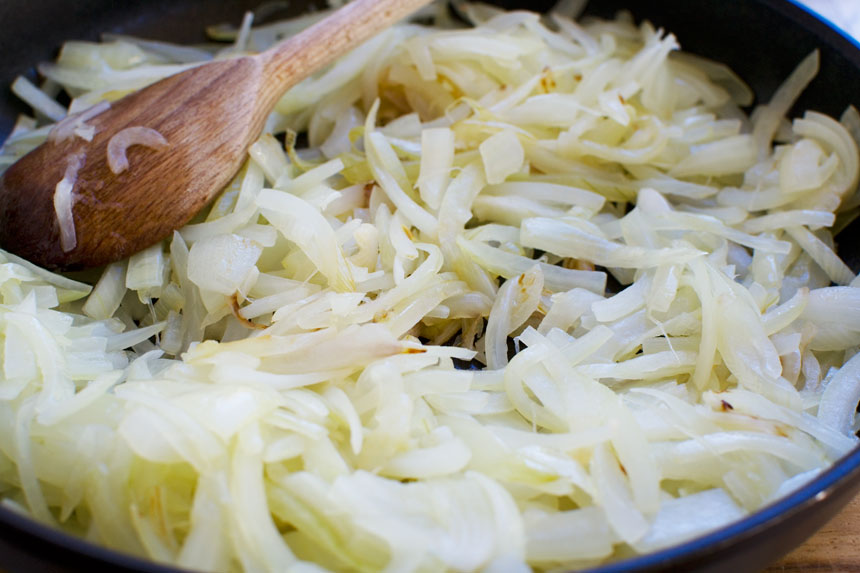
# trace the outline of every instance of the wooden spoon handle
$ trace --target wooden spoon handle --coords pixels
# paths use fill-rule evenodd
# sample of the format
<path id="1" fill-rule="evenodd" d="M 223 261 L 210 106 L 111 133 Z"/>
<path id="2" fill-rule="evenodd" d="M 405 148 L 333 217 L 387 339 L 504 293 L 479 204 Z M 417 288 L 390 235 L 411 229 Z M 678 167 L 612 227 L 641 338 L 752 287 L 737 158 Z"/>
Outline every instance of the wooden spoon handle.
<path id="1" fill-rule="evenodd" d="M 267 78 L 266 93 L 260 94 L 262 99 L 277 99 L 294 84 L 309 75 L 311 71 L 320 69 L 348 51 L 430 2 L 432 0 L 354 0 L 328 17 L 259 55 Z"/>

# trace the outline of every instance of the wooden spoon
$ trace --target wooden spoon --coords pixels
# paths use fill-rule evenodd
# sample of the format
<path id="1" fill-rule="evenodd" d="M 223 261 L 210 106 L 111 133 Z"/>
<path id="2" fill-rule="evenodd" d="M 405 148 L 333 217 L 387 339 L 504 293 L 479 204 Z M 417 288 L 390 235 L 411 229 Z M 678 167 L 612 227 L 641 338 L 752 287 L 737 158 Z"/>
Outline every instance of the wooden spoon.
<path id="1" fill-rule="evenodd" d="M 97 130 L 91 143 L 77 137 L 55 142 L 46 142 L 8 168 L 0 180 L 0 246 L 46 268 L 71 270 L 101 265 L 124 258 L 167 237 L 200 210 L 231 180 L 245 159 L 248 147 L 257 139 L 272 108 L 287 89 L 431 0 L 355 0 L 310 28 L 260 54 L 212 62 L 172 76 L 112 103 L 110 108 L 86 122 Z M 73 187 L 73 213 L 76 247 L 63 251 L 54 203 L 55 187 L 64 177 L 71 156 L 79 153 L 85 155 Z M 161 150 L 137 144 L 126 149 L 130 168 L 115 175 L 107 164 L 107 144 L 116 133 L 137 125 L 157 130 L 169 143 Z"/>

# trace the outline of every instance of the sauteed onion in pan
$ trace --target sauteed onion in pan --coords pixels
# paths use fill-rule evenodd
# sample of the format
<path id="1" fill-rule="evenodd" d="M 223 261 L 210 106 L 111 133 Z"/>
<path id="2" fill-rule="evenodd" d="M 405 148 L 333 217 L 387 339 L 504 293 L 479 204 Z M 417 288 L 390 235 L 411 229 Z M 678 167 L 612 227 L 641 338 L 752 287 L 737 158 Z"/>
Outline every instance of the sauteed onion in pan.
<path id="1" fill-rule="evenodd" d="M 814 111 L 789 119 L 789 108 L 817 72 L 819 54 L 811 53 L 768 101 L 754 106 L 751 90 L 725 66 L 681 51 L 673 34 L 621 14 L 614 21 L 576 20 L 561 8 L 547 16 L 466 3 L 458 7 L 469 27 L 440 4 L 375 38 L 284 96 L 237 177 L 205 212 L 166 241 L 100 271 L 92 288 L 3 253 L 0 268 L 0 484 L 5 505 L 103 545 L 166 563 L 204 570 L 549 570 L 585 566 L 666 547 L 733 521 L 798 487 L 854 447 L 860 383 L 860 282 L 835 253 L 833 235 L 857 215 L 859 113 L 850 107 L 838 121 Z M 34 108 L 4 143 L 0 160 L 6 166 L 49 137 L 87 137 L 86 119 L 125 93 L 197 62 L 259 50 L 305 26 L 315 15 L 274 24 L 210 30 L 228 48 L 190 48 L 115 36 L 100 44 L 68 42 L 55 63 L 41 65 L 44 85 L 17 82 L 18 93 Z M 66 218 L 79 200 L 70 176 L 59 199 Z M 72 98 L 67 110 L 51 98 L 62 91 Z"/>

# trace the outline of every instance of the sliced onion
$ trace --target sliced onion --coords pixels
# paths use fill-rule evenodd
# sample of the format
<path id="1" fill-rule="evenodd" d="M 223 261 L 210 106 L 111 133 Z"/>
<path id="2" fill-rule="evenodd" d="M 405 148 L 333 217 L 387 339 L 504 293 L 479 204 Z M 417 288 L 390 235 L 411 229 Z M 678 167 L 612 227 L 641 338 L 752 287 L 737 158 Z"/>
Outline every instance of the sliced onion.
<path id="1" fill-rule="evenodd" d="M 77 182 L 78 171 L 83 167 L 85 160 L 85 154 L 79 153 L 67 157 L 67 166 L 63 177 L 56 186 L 53 198 L 54 207 L 59 227 L 61 248 L 65 252 L 71 251 L 76 245 L 75 225 L 72 210 L 74 202 L 74 188 Z"/>
<path id="2" fill-rule="evenodd" d="M 468 3 L 463 9 L 476 29 L 398 25 L 283 97 L 235 178 L 206 211 L 163 243 L 107 267 L 85 305 L 83 287 L 0 252 L 0 484 L 3 502 L 107 545 L 195 570 L 317 570 L 306 558 L 334 570 L 567 570 L 671 545 L 756 510 L 828 466 L 856 444 L 860 327 L 860 282 L 836 255 L 833 228 L 851 218 L 860 168 L 851 113 L 844 126 L 813 112 L 791 123 L 784 115 L 816 69 L 814 55 L 752 119 L 743 114 L 751 93 L 726 69 L 675 54 L 675 37 L 629 18 L 576 24 L 560 15 L 552 29 L 536 14 Z M 171 72 L 177 52 L 123 39 L 111 44 L 71 43 L 49 73 L 41 95 L 49 98 L 60 85 L 75 96 L 72 112 Z M 0 167 L 43 142 L 94 136 L 98 103 L 52 128 L 25 119 L 0 151 Z M 72 211 L 84 157 L 72 156 L 54 196 L 64 249 L 75 243 Z M 115 134 L 107 148 L 113 173 L 129 169 L 128 146 L 162 149 L 168 144 L 156 131 L 138 126 Z M 248 18 L 221 55 L 265 47 L 265 40 L 292 35 L 307 19 L 252 29 Z M 449 26 L 451 17 L 435 8 L 421 16 Z M 456 368 L 472 360 L 488 365 L 483 371 Z M 579 0 L 563 0 L 558 9 L 572 10 Z"/>
<path id="3" fill-rule="evenodd" d="M 169 145 L 167 141 L 158 131 L 142 126 L 133 126 L 120 131 L 109 140 L 107 148 L 107 159 L 110 170 L 115 174 L 120 174 L 130 166 L 125 152 L 130 146 L 140 145 L 157 150 L 163 150 Z"/>
<path id="4" fill-rule="evenodd" d="M 77 114 L 73 114 L 66 117 L 55 125 L 48 134 L 48 141 L 54 143 L 58 143 L 72 138 L 76 136 L 91 142 L 96 132 L 94 127 L 85 123 L 110 108 L 110 103 L 103 100 Z"/>

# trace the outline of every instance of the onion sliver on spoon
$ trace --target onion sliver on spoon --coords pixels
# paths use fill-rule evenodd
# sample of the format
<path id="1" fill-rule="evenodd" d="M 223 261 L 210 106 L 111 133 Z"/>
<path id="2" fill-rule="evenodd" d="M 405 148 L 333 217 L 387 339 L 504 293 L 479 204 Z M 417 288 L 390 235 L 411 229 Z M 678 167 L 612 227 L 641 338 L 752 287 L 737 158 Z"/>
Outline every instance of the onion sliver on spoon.
<path id="1" fill-rule="evenodd" d="M 86 121 L 93 140 L 80 137 L 53 137 L 8 168 L 0 180 L 0 246 L 46 268 L 71 270 L 97 266 L 121 259 L 156 243 L 187 222 L 229 182 L 244 161 L 248 147 L 255 141 L 277 100 L 292 86 L 351 49 L 426 4 L 430 0 L 355 0 L 314 26 L 260 54 L 212 62 L 169 77 L 113 103 Z M 124 142 L 120 150 L 108 148 L 115 137 Z"/>

